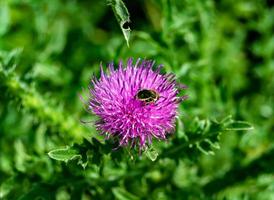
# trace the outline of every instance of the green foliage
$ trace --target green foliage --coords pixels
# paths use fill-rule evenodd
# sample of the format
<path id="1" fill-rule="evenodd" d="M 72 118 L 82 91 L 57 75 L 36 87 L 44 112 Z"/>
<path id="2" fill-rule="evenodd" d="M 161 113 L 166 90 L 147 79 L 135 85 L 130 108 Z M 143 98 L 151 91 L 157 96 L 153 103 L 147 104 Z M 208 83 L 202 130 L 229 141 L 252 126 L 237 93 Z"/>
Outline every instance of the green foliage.
<path id="1" fill-rule="evenodd" d="M 231 116 L 229 116 L 220 121 L 206 119 L 202 120 L 195 118 L 188 128 L 181 134 L 183 134 L 182 138 L 177 138 L 172 141 L 173 142 L 170 146 L 170 148 L 164 151 L 164 156 L 171 157 L 179 159 L 185 156 L 185 152 L 188 152 L 188 148 L 196 149 L 203 153 L 207 155 L 211 154 L 214 155 L 214 150 L 220 149 L 220 137 L 223 132 L 232 131 L 237 131 L 252 130 L 253 128 L 249 123 L 240 121 L 236 121 L 231 118 Z"/>
<path id="2" fill-rule="evenodd" d="M 12 97 L 17 101 L 16 103 L 29 111 L 34 113 L 34 118 L 35 118 L 48 124 L 46 125 L 53 128 L 54 130 L 57 125 L 59 131 L 69 133 L 76 139 L 84 135 L 80 135 L 82 131 L 82 128 L 78 126 L 74 120 L 64 115 L 61 107 L 56 105 L 52 102 L 47 102 L 45 97 L 38 93 L 32 85 L 30 86 L 19 80 L 19 78 L 14 71 L 16 66 L 15 62 L 16 56 L 21 51 L 17 50 L 13 50 L 8 54 L 2 53 L 1 57 L 0 72 L 1 82 L 3 86 L 7 89 L 6 94 L 8 94 Z M 66 124 L 62 123 L 66 120 Z"/>
<path id="3" fill-rule="evenodd" d="M 212 120 L 204 120 L 194 119 L 193 123 L 189 129 L 190 130 L 186 130 L 185 137 L 182 139 L 174 139 L 172 143 L 168 147 L 161 149 L 164 153 L 160 155 L 179 159 L 185 156 L 179 152 L 185 152 L 188 148 L 192 148 L 193 144 L 199 151 L 207 155 L 210 154 L 214 154 L 214 149 L 219 149 L 220 147 L 219 142 L 221 133 L 225 131 L 230 131 L 234 130 L 239 131 L 250 130 L 254 128 L 248 123 L 244 122 L 235 121 L 229 116 L 220 122 Z M 64 148 L 58 148 L 50 151 L 48 154 L 51 158 L 59 161 L 68 162 L 76 159 L 84 168 L 88 162 L 87 157 L 87 152 L 92 150 L 92 154 L 97 154 L 104 153 L 102 154 L 109 153 L 108 147 L 104 146 L 109 144 L 102 144 L 94 138 L 93 138 L 91 143 L 86 140 L 82 144 L 78 145 L 68 146 Z M 159 155 L 158 150 L 151 146 L 144 151 L 144 153 L 151 161 L 155 161 Z M 134 151 L 134 149 L 130 149 L 130 151 Z M 103 158 L 103 155 L 98 156 Z M 138 157 L 141 155 L 135 155 Z"/>
<path id="4" fill-rule="evenodd" d="M 192 0 L 172 1 L 168 0 L 124 1 L 83 1 L 9 0 L 0 2 L 0 199 L 178 199 L 274 199 L 273 169 L 274 79 L 274 47 L 273 43 L 274 9 L 270 1 Z M 85 102 L 81 102 L 79 95 L 87 97 L 90 77 L 94 74 L 99 77 L 99 64 L 111 61 L 125 60 L 129 57 L 155 59 L 158 64 L 164 64 L 164 72 L 174 72 L 179 82 L 187 85 L 189 98 L 180 106 L 175 134 L 169 135 L 166 141 L 154 140 L 152 145 L 142 153 L 129 147 L 119 148 L 116 139 L 105 140 L 98 134 L 93 124 L 98 119 L 84 110 Z M 133 27 L 129 48 L 129 12 Z"/>

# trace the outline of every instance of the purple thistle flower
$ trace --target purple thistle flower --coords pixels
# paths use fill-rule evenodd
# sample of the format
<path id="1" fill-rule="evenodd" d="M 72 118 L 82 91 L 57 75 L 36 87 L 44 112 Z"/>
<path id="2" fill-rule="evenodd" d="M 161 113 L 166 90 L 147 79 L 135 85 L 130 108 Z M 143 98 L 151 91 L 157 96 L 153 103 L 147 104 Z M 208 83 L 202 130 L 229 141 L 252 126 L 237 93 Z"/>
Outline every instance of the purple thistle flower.
<path id="1" fill-rule="evenodd" d="M 155 71 L 151 68 L 155 65 L 153 61 L 143 60 L 140 64 L 140 58 L 134 64 L 132 59 L 128 59 L 126 68 L 121 61 L 118 67 L 115 71 L 113 63 L 108 65 L 108 73 L 105 74 L 101 65 L 101 76 L 99 80 L 95 78 L 91 79 L 92 84 L 90 88 L 90 95 L 88 104 L 89 109 L 100 118 L 96 123 L 97 129 L 108 138 L 111 136 L 119 138 L 119 145 L 124 146 L 130 143 L 132 146 L 139 145 L 140 149 L 144 149 L 147 145 L 151 144 L 152 138 L 162 139 L 166 139 L 166 134 L 174 132 L 178 106 L 180 102 L 184 100 L 187 96 L 177 97 L 179 92 L 178 88 L 185 89 L 185 85 L 177 85 L 174 74 L 160 74 L 161 64 Z"/>

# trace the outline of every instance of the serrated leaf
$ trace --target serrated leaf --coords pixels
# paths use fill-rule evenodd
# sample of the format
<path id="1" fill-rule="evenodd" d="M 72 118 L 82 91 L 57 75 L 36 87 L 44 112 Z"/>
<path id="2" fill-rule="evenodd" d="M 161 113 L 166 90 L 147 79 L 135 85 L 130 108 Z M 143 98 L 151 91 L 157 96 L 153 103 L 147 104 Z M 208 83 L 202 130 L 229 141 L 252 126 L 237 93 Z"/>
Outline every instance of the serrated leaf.
<path id="1" fill-rule="evenodd" d="M 190 147 L 190 148 L 194 146 L 201 152 L 208 155 L 210 154 L 213 155 L 215 149 L 220 149 L 219 138 L 222 133 L 226 131 L 241 131 L 250 130 L 253 128 L 251 124 L 247 122 L 241 121 L 237 121 L 233 120 L 231 114 L 220 121 L 205 119 L 200 119 L 196 117 L 193 122 L 186 131 L 186 135 L 188 139 L 186 141 L 181 138 L 177 141 L 175 146 L 166 151 L 165 155 L 169 155 L 178 156 L 179 152 L 186 147 Z"/>
<path id="2" fill-rule="evenodd" d="M 127 43 L 127 46 L 129 46 L 130 31 L 131 31 L 130 27 L 128 25 L 130 22 L 130 16 L 128 11 L 123 1 L 121 0 L 108 0 L 108 1 L 112 8 L 118 22 L 123 33 L 125 39 Z"/>
<path id="3" fill-rule="evenodd" d="M 50 158 L 60 161 L 67 162 L 74 159 L 81 159 L 82 157 L 80 153 L 78 151 L 67 146 L 66 148 L 61 148 L 50 151 L 48 154 Z"/>
<path id="4" fill-rule="evenodd" d="M 125 190 L 126 189 L 115 187 L 117 188 L 113 188 L 112 191 L 115 197 L 119 200 L 137 200 L 140 199 L 136 196 L 132 194 Z"/>

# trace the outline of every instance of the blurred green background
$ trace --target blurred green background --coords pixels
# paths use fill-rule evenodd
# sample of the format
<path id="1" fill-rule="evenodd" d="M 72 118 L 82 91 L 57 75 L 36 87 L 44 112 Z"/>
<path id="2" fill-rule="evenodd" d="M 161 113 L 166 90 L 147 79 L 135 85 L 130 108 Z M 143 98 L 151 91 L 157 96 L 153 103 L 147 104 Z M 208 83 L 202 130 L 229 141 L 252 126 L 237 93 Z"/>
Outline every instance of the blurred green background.
<path id="1" fill-rule="evenodd" d="M 274 123 L 274 11 L 273 2 L 269 0 L 214 0 L 148 0 L 124 1 L 130 14 L 132 32 L 128 48 L 125 40 L 111 8 L 106 1 L 80 0 L 0 0 L 0 185 L 0 199 L 9 199 L 147 199 L 250 199 L 267 200 L 274 199 L 274 159 L 273 155 Z M 132 162 L 128 153 L 120 153 L 120 161 L 116 163 L 110 152 L 95 162 L 89 162 L 85 169 L 75 163 L 67 164 L 50 159 L 47 154 L 51 149 L 72 144 L 93 136 L 101 140 L 92 124 L 83 124 L 79 120 L 95 120 L 85 110 L 78 94 L 86 95 L 92 74 L 98 76 L 100 63 L 118 62 L 121 58 L 124 62 L 128 57 L 154 59 L 157 64 L 164 64 L 166 72 L 174 72 L 179 82 L 188 85 L 189 99 L 180 106 L 180 118 L 185 125 L 178 126 L 175 140 L 193 120 L 197 116 L 201 118 L 222 118 L 231 114 L 235 119 L 247 121 L 254 125 L 254 130 L 247 132 L 229 132 L 221 136 L 220 149 L 211 155 L 191 151 L 181 152 L 176 156 L 161 157 L 161 152 L 154 163 L 143 156 Z M 92 155 L 93 161 L 97 155 Z"/>

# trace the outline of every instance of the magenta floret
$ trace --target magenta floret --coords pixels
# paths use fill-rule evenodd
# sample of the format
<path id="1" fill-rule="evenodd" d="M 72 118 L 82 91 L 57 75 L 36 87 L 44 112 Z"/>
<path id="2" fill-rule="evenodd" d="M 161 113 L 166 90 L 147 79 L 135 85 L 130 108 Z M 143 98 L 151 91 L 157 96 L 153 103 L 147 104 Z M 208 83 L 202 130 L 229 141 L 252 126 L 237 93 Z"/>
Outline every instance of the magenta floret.
<path id="1" fill-rule="evenodd" d="M 187 96 L 178 97 L 179 88 L 184 89 L 184 87 L 180 86 L 176 83 L 174 74 L 160 74 L 161 65 L 154 70 L 152 68 L 155 62 L 146 60 L 141 62 L 139 58 L 134 64 L 132 59 L 128 59 L 126 67 L 124 67 L 121 61 L 116 71 L 113 64 L 109 64 L 107 73 L 104 72 L 101 65 L 101 76 L 99 80 L 94 77 L 91 81 L 89 104 L 89 109 L 100 118 L 96 123 L 96 127 L 100 132 L 108 137 L 112 136 L 119 138 L 119 145 L 124 146 L 129 144 L 133 145 L 139 145 L 141 150 L 151 143 L 153 138 L 161 139 L 165 139 L 167 134 L 174 132 L 178 106 L 180 102 L 184 100 Z"/>

